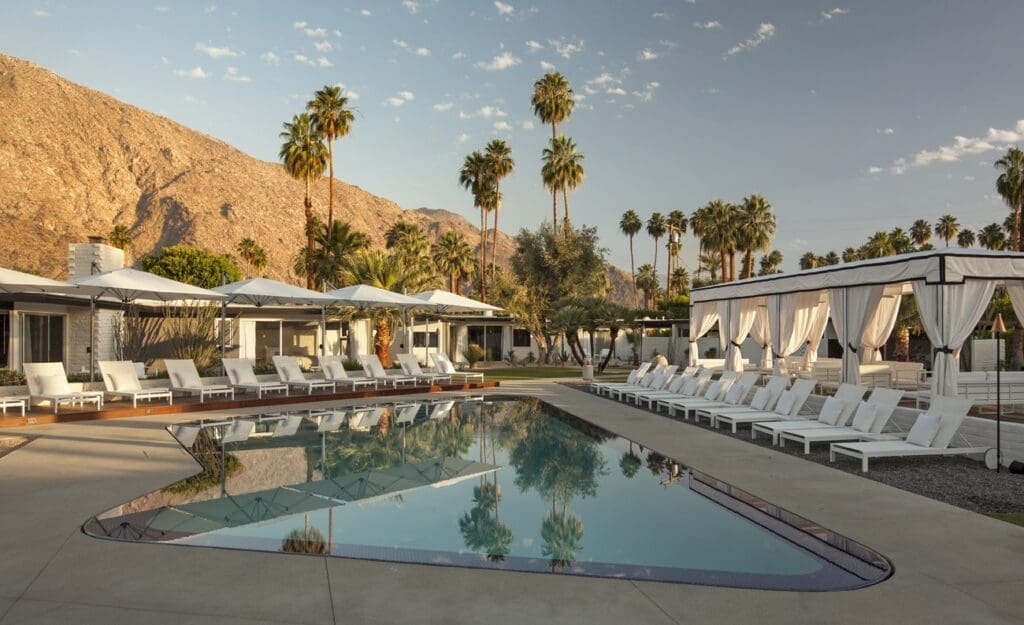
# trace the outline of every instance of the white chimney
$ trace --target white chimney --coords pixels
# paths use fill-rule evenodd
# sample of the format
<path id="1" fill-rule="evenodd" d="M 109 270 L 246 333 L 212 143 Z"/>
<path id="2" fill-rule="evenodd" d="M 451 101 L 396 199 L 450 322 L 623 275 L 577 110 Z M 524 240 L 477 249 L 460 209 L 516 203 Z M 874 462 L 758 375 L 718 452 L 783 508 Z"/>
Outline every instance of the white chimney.
<path id="1" fill-rule="evenodd" d="M 68 265 L 68 279 L 74 279 L 123 268 L 125 261 L 124 253 L 121 249 L 105 244 L 103 237 L 89 237 L 89 243 L 69 244 Z"/>

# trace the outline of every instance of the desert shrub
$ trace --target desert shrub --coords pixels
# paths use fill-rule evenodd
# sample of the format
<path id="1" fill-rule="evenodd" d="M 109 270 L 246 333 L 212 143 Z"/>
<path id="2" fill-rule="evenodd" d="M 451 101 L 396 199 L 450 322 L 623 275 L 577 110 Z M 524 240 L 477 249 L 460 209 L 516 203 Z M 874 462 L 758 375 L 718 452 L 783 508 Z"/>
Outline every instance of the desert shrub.
<path id="1" fill-rule="evenodd" d="M 26 384 L 26 379 L 23 373 L 19 371 L 6 368 L 0 368 L 0 386 L 22 386 Z"/>
<path id="2" fill-rule="evenodd" d="M 475 368 L 476 364 L 484 359 L 485 353 L 482 347 L 472 342 L 462 354 L 469 364 L 469 368 Z"/>

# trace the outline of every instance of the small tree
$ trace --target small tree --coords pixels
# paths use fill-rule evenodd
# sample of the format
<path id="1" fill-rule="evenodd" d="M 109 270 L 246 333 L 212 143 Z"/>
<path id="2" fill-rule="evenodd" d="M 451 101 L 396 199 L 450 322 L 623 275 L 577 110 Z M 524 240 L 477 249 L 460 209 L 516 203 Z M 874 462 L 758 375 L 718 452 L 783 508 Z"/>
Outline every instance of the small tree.
<path id="1" fill-rule="evenodd" d="M 198 248 L 182 245 L 165 247 L 155 254 L 145 256 L 139 261 L 143 270 L 157 275 L 207 289 L 223 284 L 237 281 L 242 279 L 243 274 L 231 257 L 214 253 Z"/>

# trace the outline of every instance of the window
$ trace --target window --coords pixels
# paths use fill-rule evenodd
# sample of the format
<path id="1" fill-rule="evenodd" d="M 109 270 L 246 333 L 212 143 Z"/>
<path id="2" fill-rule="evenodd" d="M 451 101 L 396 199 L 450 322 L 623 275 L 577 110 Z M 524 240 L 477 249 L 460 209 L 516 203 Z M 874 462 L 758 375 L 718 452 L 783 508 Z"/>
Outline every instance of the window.
<path id="1" fill-rule="evenodd" d="M 0 313 L 0 367 L 10 367 L 10 356 L 9 352 L 10 338 L 10 315 L 5 312 Z"/>
<path id="2" fill-rule="evenodd" d="M 24 316 L 23 348 L 23 362 L 27 363 L 44 362 L 64 362 L 64 335 L 65 317 L 61 315 L 28 314 Z"/>
<path id="3" fill-rule="evenodd" d="M 311 357 L 318 353 L 317 336 L 320 322 L 292 321 L 281 321 L 282 352 L 284 356 Z"/>
<path id="4" fill-rule="evenodd" d="M 439 348 L 439 333 L 436 331 L 425 332 L 419 331 L 413 332 L 413 347 L 421 347 Z M 427 345 L 428 337 L 429 335 L 429 345 Z"/>
<path id="5" fill-rule="evenodd" d="M 279 355 L 280 349 L 280 323 L 277 321 L 255 321 L 255 358 L 256 362 L 266 364 L 271 362 L 273 356 Z"/>
<path id="6" fill-rule="evenodd" d="M 525 329 L 513 329 L 512 340 L 512 347 L 524 347 L 528 348 L 531 347 L 531 336 L 529 331 Z"/>

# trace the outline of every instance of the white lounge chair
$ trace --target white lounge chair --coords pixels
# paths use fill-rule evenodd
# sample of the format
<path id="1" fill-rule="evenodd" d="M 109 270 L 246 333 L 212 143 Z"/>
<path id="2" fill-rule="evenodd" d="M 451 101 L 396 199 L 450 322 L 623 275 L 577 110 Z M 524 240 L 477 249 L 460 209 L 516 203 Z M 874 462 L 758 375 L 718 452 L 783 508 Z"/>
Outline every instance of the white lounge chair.
<path id="1" fill-rule="evenodd" d="M 428 418 L 429 420 L 440 419 L 449 416 L 455 405 L 455 401 L 449 400 L 445 401 L 439 401 L 433 404 L 429 413 Z"/>
<path id="2" fill-rule="evenodd" d="M 601 382 L 591 382 L 587 389 L 594 393 L 601 394 L 601 389 L 611 386 L 615 386 L 623 384 L 635 384 L 645 375 L 652 365 L 649 361 L 641 364 L 636 368 L 631 370 L 627 376 L 626 381 L 621 383 Z"/>
<path id="3" fill-rule="evenodd" d="M 340 356 L 322 356 L 319 360 L 320 369 L 326 380 L 335 382 L 336 387 L 343 387 L 347 386 L 355 390 L 361 387 L 365 387 L 377 389 L 377 380 L 361 376 L 349 376 L 344 367 L 343 361 Z"/>
<path id="4" fill-rule="evenodd" d="M 355 411 L 349 420 L 349 429 L 356 431 L 368 431 L 378 425 L 386 409 L 386 406 L 378 406 L 371 408 L 364 408 Z"/>
<path id="5" fill-rule="evenodd" d="M 397 358 L 403 371 L 406 375 L 415 377 L 418 383 L 423 382 L 432 385 L 436 383 L 451 383 L 451 376 L 444 374 L 431 374 L 424 372 L 421 368 L 414 354 L 399 354 Z"/>
<path id="6" fill-rule="evenodd" d="M 128 361 L 97 361 L 103 380 L 107 397 L 125 397 L 131 399 L 133 408 L 137 407 L 138 400 L 166 399 L 169 404 L 173 404 L 173 395 L 170 389 L 165 387 L 143 388 L 138 380 L 136 363 Z"/>
<path id="7" fill-rule="evenodd" d="M 407 384 L 416 385 L 417 379 L 413 376 L 409 376 L 402 374 L 389 374 L 384 368 L 377 355 L 373 354 L 358 357 L 366 376 L 374 379 L 386 386 L 389 384 L 396 388 L 400 384 Z"/>
<path id="8" fill-rule="evenodd" d="M 784 429 L 788 430 L 822 428 L 845 427 L 854 414 L 864 396 L 868 391 L 867 387 L 843 383 L 837 387 L 836 391 L 831 397 L 827 397 L 824 404 L 816 415 L 798 415 L 791 419 L 753 423 L 751 429 L 751 438 L 756 439 L 759 433 L 769 435 L 772 439 L 773 444 L 778 444 L 778 433 Z"/>
<path id="9" fill-rule="evenodd" d="M 205 385 L 202 381 L 193 361 L 188 359 L 166 359 L 163 363 L 171 381 L 170 390 L 191 395 L 199 395 L 201 404 L 207 396 L 225 396 L 230 399 L 234 399 L 234 388 L 221 384 Z"/>
<path id="10" fill-rule="evenodd" d="M 288 385 L 280 382 L 258 380 L 253 369 L 253 362 L 247 359 L 233 358 L 225 358 L 222 362 L 232 387 L 243 392 L 255 391 L 259 399 L 263 394 L 269 392 L 283 392 L 286 396 L 290 393 Z"/>
<path id="11" fill-rule="evenodd" d="M 643 374 L 638 374 L 632 382 L 621 382 L 605 383 L 598 387 L 598 394 L 602 394 L 611 398 L 613 393 L 622 389 L 629 389 L 633 390 L 641 388 L 649 388 L 654 377 L 661 376 L 668 369 L 668 365 L 663 364 L 648 368 Z"/>
<path id="12" fill-rule="evenodd" d="M 84 407 L 85 403 L 94 403 L 98 411 L 103 406 L 103 393 L 98 391 L 74 391 L 69 384 L 62 362 L 50 362 L 48 363 L 24 363 L 23 368 L 27 385 L 29 389 L 30 402 L 37 400 L 48 401 L 52 403 L 54 415 L 58 413 L 59 405 L 67 405 Z"/>
<path id="13" fill-rule="evenodd" d="M 714 384 L 710 385 L 702 396 L 690 397 L 670 398 L 664 401 L 659 401 L 659 408 L 664 405 L 672 417 L 682 410 L 684 418 L 688 419 L 690 414 L 699 409 L 726 408 L 742 406 L 748 396 L 752 398 L 754 386 L 760 376 L 758 372 L 747 372 L 738 377 L 732 372 L 725 372 L 717 382 L 718 388 L 712 388 Z M 727 377 L 726 373 L 733 373 Z"/>
<path id="14" fill-rule="evenodd" d="M 472 381 L 484 382 L 484 374 L 480 372 L 469 372 L 457 370 L 453 363 L 444 354 L 438 353 L 431 353 L 429 357 L 434 361 L 437 371 L 452 378 L 452 380 L 461 379 L 463 383 L 468 383 Z"/>
<path id="15" fill-rule="evenodd" d="M 271 357 L 280 381 L 290 387 L 306 390 L 307 394 L 311 395 L 314 389 L 320 389 L 333 393 L 336 389 L 335 383 L 331 380 L 321 379 L 307 379 L 302 371 L 296 358 L 289 356 L 278 356 Z"/>
<path id="16" fill-rule="evenodd" d="M 782 392 L 786 390 L 789 384 L 789 378 L 785 376 L 772 376 L 764 386 L 755 388 L 752 396 L 747 404 L 727 407 L 696 408 L 692 413 L 695 419 L 699 423 L 701 419 L 707 419 L 710 424 L 714 424 L 715 416 L 721 414 L 745 414 L 764 411 L 773 409 Z"/>
<path id="17" fill-rule="evenodd" d="M 637 393 L 635 397 L 638 405 L 642 405 L 646 404 L 648 408 L 654 406 L 656 401 L 664 398 L 681 397 L 688 383 L 693 380 L 697 379 L 700 375 L 699 367 L 688 367 L 684 372 L 673 377 L 671 381 L 663 389 L 657 390 L 651 390 Z M 705 377 L 710 376 L 710 373 L 704 373 Z"/>
<path id="18" fill-rule="evenodd" d="M 830 447 L 830 462 L 834 462 L 837 454 L 845 455 L 860 459 L 862 472 L 869 472 L 869 459 L 888 457 L 942 456 L 984 454 L 989 447 L 968 447 L 950 448 L 949 446 L 973 403 L 972 400 L 937 396 L 932 398 L 928 410 L 920 414 L 904 440 L 878 440 L 862 442 L 848 442 L 832 443 Z"/>
<path id="19" fill-rule="evenodd" d="M 815 380 L 805 380 L 801 379 L 794 382 L 790 389 L 782 393 L 777 401 L 773 410 L 757 412 L 737 413 L 718 413 L 714 415 L 712 425 L 717 429 L 724 423 L 731 427 L 732 433 L 736 433 L 738 425 L 795 418 L 803 407 L 816 384 Z"/>
<path id="20" fill-rule="evenodd" d="M 666 390 L 675 378 L 675 372 L 678 367 L 668 367 L 660 376 L 656 376 L 653 382 L 648 386 L 640 383 L 639 388 L 631 389 L 625 388 L 613 389 L 612 394 L 617 396 L 620 401 L 635 402 L 638 395 L 643 394 L 659 392 Z"/>
<path id="21" fill-rule="evenodd" d="M 412 403 L 410 404 L 401 404 L 393 406 L 394 422 L 395 425 L 411 425 L 415 420 L 421 406 L 421 403 Z"/>
<path id="22" fill-rule="evenodd" d="M 869 398 L 863 403 L 867 408 L 858 405 L 852 424 L 842 427 L 801 427 L 800 422 L 778 429 L 775 443 L 783 447 L 787 440 L 804 444 L 804 453 L 809 454 L 812 443 L 826 443 L 864 440 L 870 438 L 883 437 L 881 433 L 889 421 L 905 391 L 876 387 Z M 781 422 L 774 425 L 785 426 Z"/>
<path id="23" fill-rule="evenodd" d="M 703 396 L 713 381 L 712 378 L 713 374 L 711 371 L 702 369 L 698 374 L 686 380 L 680 385 L 675 388 L 674 392 L 665 392 L 647 395 L 648 403 L 648 407 L 654 407 L 657 412 L 665 402 L 687 398 L 696 399 Z M 674 390 L 670 387 L 665 390 L 670 391 Z"/>

